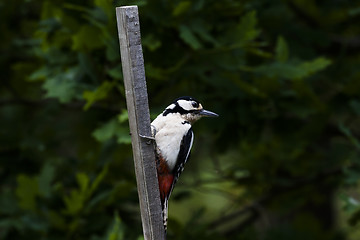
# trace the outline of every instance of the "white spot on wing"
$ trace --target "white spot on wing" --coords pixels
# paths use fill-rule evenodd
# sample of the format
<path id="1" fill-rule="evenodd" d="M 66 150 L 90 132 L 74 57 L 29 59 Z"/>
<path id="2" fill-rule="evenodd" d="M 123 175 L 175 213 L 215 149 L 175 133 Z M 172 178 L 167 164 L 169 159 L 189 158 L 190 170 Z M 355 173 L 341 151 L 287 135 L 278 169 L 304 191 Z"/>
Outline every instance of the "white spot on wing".
<path id="1" fill-rule="evenodd" d="M 192 131 L 191 134 L 192 132 L 190 146 L 188 152 L 186 156 L 186 162 L 188 160 L 190 152 L 191 152 L 191 150 L 193 143 L 194 138 L 194 134 Z"/>

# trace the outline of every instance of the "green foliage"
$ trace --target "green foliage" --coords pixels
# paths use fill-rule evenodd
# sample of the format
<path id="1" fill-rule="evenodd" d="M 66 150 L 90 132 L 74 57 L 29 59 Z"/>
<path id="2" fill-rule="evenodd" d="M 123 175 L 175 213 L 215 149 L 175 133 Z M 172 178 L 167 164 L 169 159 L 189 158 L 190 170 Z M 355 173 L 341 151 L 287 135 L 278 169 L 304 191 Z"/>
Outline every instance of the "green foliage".
<path id="1" fill-rule="evenodd" d="M 76 77 L 77 69 L 73 68 L 68 70 L 65 73 L 59 74 L 53 78 L 49 78 L 43 85 L 44 90 L 47 92 L 46 97 L 50 97 L 57 98 L 62 103 L 70 102 L 74 98 L 76 97 L 78 92 L 76 90 L 76 83 L 77 82 L 73 81 Z"/>
<path id="2" fill-rule="evenodd" d="M 122 144 L 120 143 L 129 144 L 131 143 L 131 138 L 129 134 L 129 129 L 125 126 L 123 126 L 128 119 L 128 115 L 126 110 L 122 110 L 124 111 L 116 117 L 113 118 L 106 123 L 100 127 L 94 130 L 93 135 L 98 142 L 104 142 L 112 138 L 112 137 L 116 137 L 117 141 L 117 143 Z"/>
<path id="3" fill-rule="evenodd" d="M 248 13 L 247 13 L 241 18 L 240 22 L 236 27 L 236 31 L 237 35 L 238 43 L 246 43 L 250 42 L 254 40 L 259 36 L 260 32 L 260 30 L 256 28 L 257 23 L 256 12 L 257 11 L 252 11 Z"/>
<path id="4" fill-rule="evenodd" d="M 97 101 L 104 99 L 108 96 L 109 92 L 115 85 L 115 83 L 113 82 L 104 81 L 101 86 L 100 86 L 94 91 L 84 91 L 83 96 L 83 97 L 87 102 L 85 106 L 84 105 L 84 110 L 86 110 L 90 108 L 92 104 L 96 102 Z"/>
<path id="5" fill-rule="evenodd" d="M 108 169 L 107 165 L 102 171 L 90 185 L 90 180 L 88 176 L 84 173 L 77 173 L 76 178 L 77 182 L 79 186 L 79 189 L 75 189 L 71 191 L 69 196 L 65 196 L 63 200 L 64 200 L 65 206 L 66 208 L 64 212 L 65 214 L 74 215 L 78 214 L 84 207 L 86 201 L 90 198 L 92 194 L 97 188 L 100 183 L 105 176 L 108 170 Z"/>
<path id="6" fill-rule="evenodd" d="M 306 61 L 299 63 L 280 63 L 283 61 L 276 62 L 269 64 L 260 66 L 255 69 L 256 72 L 260 73 L 272 78 L 280 78 L 292 80 L 302 79 L 310 76 L 316 72 L 322 70 L 328 66 L 332 62 L 325 58 L 320 57 L 310 61 Z M 283 56 L 280 58 L 284 58 Z M 279 56 L 276 57 L 279 58 Z"/>
<path id="7" fill-rule="evenodd" d="M 24 209 L 29 210 L 33 210 L 34 212 L 36 207 L 35 200 L 37 199 L 35 199 L 39 192 L 37 179 L 35 178 L 28 177 L 24 175 L 18 175 L 17 180 L 18 186 L 16 190 L 16 194 L 19 200 L 19 206 Z"/>
<path id="8" fill-rule="evenodd" d="M 124 232 L 123 227 L 121 223 L 121 220 L 118 215 L 115 215 L 114 218 L 113 225 L 110 229 L 110 230 L 107 235 L 106 239 L 111 240 L 123 240 L 124 238 Z"/>
<path id="9" fill-rule="evenodd" d="M 180 36 L 192 49 L 196 50 L 203 47 L 197 38 L 193 33 L 187 26 L 183 25 L 179 26 Z"/>
<path id="10" fill-rule="evenodd" d="M 359 239 L 359 182 L 360 178 L 359 151 L 360 84 L 359 63 L 359 4 L 353 1 L 279 1 L 257 0 L 195 1 L 175 0 L 110 1 L 106 0 L 80 1 L 56 0 L 52 1 L 15 0 L 0 3 L 1 38 L 0 57 L 2 86 L 0 90 L 0 180 L 0 239 L 143 239 L 140 221 L 120 58 L 114 6 L 138 4 L 140 13 L 141 31 L 152 117 L 156 115 L 175 98 L 182 95 L 191 95 L 201 100 L 205 108 L 220 113 L 220 118 L 203 120 L 194 126 L 196 137 L 191 159 L 170 200 L 169 239 L 326 239 Z"/>
<path id="11" fill-rule="evenodd" d="M 277 40 L 275 52 L 276 53 L 275 57 L 278 62 L 286 62 L 288 60 L 289 56 L 289 51 L 288 46 L 284 38 L 280 36 L 279 36 Z"/>

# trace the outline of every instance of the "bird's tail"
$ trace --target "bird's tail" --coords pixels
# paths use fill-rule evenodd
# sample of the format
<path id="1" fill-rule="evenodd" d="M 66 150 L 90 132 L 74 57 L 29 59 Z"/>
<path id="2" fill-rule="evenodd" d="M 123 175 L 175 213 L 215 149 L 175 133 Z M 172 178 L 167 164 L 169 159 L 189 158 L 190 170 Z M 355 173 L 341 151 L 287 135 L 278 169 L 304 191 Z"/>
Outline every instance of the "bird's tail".
<path id="1" fill-rule="evenodd" d="M 167 231 L 167 227 L 168 213 L 168 200 L 166 197 L 165 200 L 163 204 L 163 223 L 165 231 L 165 232 Z"/>

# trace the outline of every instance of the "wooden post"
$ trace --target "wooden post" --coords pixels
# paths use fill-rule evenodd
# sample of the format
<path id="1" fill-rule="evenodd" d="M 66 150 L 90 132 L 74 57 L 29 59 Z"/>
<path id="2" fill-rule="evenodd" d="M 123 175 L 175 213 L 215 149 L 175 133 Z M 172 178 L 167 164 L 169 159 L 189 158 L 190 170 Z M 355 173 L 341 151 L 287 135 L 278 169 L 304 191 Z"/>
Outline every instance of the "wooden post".
<path id="1" fill-rule="evenodd" d="M 163 240 L 166 238 L 164 229 L 158 182 L 156 170 L 154 149 L 153 142 L 138 135 L 151 136 L 150 118 L 143 56 L 141 42 L 139 18 L 137 6 L 116 7 L 117 21 L 120 45 L 121 59 L 123 71 L 127 105 L 129 117 L 129 122 L 132 140 L 132 145 L 137 183 L 140 206 L 143 230 L 145 240 Z"/>

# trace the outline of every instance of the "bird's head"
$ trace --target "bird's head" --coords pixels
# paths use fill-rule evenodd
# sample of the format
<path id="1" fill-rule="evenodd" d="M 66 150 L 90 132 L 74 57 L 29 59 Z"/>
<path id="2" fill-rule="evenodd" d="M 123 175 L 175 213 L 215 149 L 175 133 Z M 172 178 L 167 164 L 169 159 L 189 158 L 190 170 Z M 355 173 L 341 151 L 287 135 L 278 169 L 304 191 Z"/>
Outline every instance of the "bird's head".
<path id="1" fill-rule="evenodd" d="M 218 114 L 215 113 L 207 110 L 203 109 L 202 105 L 200 102 L 193 98 L 188 96 L 184 96 L 177 99 L 164 110 L 163 115 L 164 116 L 168 115 L 169 114 L 178 114 L 185 120 L 191 123 L 193 123 L 198 120 L 202 117 L 218 117 Z"/>

